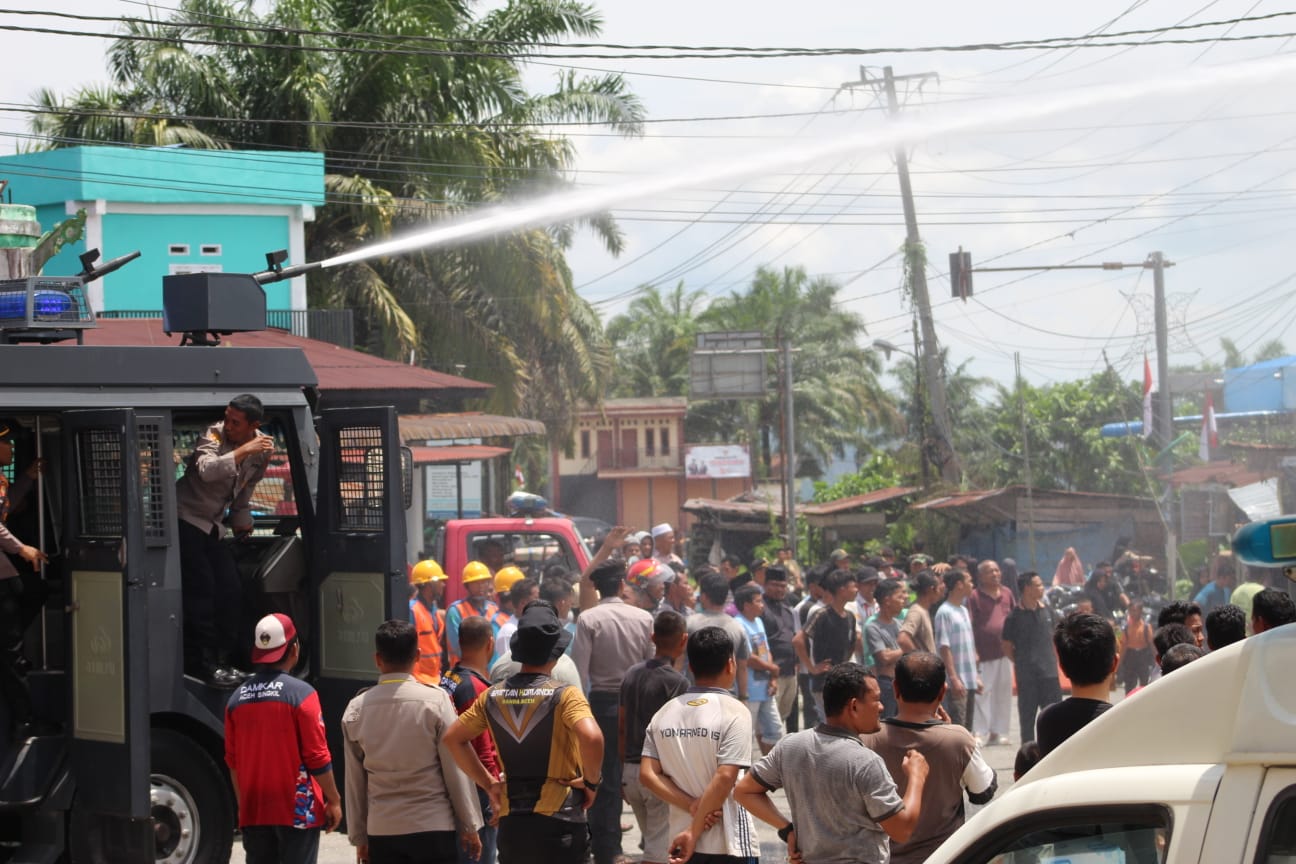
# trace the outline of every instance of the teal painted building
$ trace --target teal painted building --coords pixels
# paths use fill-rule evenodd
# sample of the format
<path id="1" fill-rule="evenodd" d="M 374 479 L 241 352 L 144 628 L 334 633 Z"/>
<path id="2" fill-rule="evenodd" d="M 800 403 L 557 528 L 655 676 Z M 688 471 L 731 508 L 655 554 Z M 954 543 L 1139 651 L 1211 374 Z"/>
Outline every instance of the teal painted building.
<path id="1" fill-rule="evenodd" d="M 314 219 L 314 208 L 324 203 L 324 155 L 317 153 L 87 146 L 0 157 L 0 179 L 8 179 L 11 201 L 35 206 L 43 231 L 85 208 L 87 215 L 85 237 L 45 264 L 45 275 L 73 275 L 81 270 L 78 256 L 90 248 L 100 248 L 103 261 L 139 249 L 139 260 L 89 286 L 94 311 L 160 311 L 163 275 L 188 272 L 252 272 L 266 268 L 265 253 L 287 248 L 289 264 L 305 262 L 304 224 Z M 265 286 L 269 310 L 306 310 L 307 304 L 305 276 Z"/>

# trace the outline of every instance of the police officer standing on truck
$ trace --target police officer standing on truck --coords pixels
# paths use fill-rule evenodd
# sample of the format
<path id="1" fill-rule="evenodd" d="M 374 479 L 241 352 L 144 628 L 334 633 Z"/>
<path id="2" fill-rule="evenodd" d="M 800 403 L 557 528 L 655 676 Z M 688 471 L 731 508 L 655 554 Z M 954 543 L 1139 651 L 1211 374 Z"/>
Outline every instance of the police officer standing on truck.
<path id="1" fill-rule="evenodd" d="M 32 708 L 30 694 L 20 671 L 21 645 L 27 622 L 22 601 L 23 579 L 7 555 L 0 555 L 0 695 L 8 709 L 8 723 L 18 737 L 22 737 L 31 715 Z M 17 539 L 5 526 L 12 504 L 21 500 L 31 479 L 38 475 L 42 466 L 36 461 L 14 486 L 12 497 L 10 485 L 4 475 L 0 473 L 0 551 L 16 555 L 37 569 L 48 560 L 44 552 Z M 12 464 L 14 426 L 0 421 L 0 467 Z"/>
<path id="2" fill-rule="evenodd" d="M 231 552 L 223 542 L 225 516 L 237 536 L 246 536 L 254 526 L 249 506 L 254 489 L 264 474 L 275 444 L 272 437 L 258 431 L 265 413 L 258 397 L 244 393 L 229 401 L 223 421 L 210 426 L 186 461 L 184 475 L 176 482 L 183 592 L 185 671 L 215 687 L 234 688 L 248 675 L 232 665 L 238 644 L 242 606 L 240 578 Z"/>

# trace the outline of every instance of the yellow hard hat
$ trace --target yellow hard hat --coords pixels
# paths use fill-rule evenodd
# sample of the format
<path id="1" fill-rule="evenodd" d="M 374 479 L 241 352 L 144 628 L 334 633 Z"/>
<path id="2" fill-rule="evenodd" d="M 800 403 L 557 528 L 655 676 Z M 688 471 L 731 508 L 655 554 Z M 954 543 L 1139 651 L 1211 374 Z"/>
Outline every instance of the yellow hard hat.
<path id="1" fill-rule="evenodd" d="M 484 563 L 477 561 L 470 561 L 464 568 L 462 578 L 464 584 L 485 580 L 490 580 L 492 577 L 489 569 Z"/>
<path id="2" fill-rule="evenodd" d="M 496 594 L 504 593 L 510 590 L 514 584 L 526 578 L 524 573 L 518 568 L 510 565 L 501 568 L 494 576 L 494 590 Z"/>
<path id="3" fill-rule="evenodd" d="M 437 581 L 443 581 L 447 578 L 441 566 L 435 560 L 427 559 L 417 563 L 413 568 L 410 577 L 410 584 L 415 586 Z"/>

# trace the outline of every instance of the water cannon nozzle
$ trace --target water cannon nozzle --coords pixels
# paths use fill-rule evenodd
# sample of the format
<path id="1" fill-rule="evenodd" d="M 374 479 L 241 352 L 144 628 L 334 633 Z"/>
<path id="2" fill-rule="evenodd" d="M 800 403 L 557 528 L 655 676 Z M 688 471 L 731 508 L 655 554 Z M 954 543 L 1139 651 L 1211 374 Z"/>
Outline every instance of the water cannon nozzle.
<path id="1" fill-rule="evenodd" d="M 289 267 L 283 267 L 283 262 L 287 260 L 288 254 L 287 250 L 277 250 L 266 254 L 267 270 L 252 274 L 252 278 L 259 284 L 268 284 L 296 277 L 322 268 L 322 262 L 310 262 Z"/>
<path id="2" fill-rule="evenodd" d="M 79 255 L 79 259 L 83 266 L 82 272 L 77 274 L 82 280 L 83 284 L 87 284 L 119 269 L 139 257 L 142 253 L 138 250 L 110 260 L 96 268 L 94 264 L 100 257 L 100 250 L 96 248 Z"/>

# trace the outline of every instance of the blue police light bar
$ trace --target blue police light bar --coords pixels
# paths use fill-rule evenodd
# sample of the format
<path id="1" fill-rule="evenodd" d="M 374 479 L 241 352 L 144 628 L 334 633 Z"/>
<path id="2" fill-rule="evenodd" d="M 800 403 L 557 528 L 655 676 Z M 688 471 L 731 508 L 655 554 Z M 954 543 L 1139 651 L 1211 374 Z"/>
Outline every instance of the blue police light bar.
<path id="1" fill-rule="evenodd" d="M 1258 566 L 1282 566 L 1296 564 L 1296 515 L 1287 515 L 1276 519 L 1246 524 L 1237 531 L 1232 540 L 1232 545 L 1235 555 L 1246 564 Z"/>

